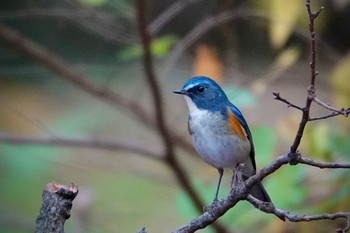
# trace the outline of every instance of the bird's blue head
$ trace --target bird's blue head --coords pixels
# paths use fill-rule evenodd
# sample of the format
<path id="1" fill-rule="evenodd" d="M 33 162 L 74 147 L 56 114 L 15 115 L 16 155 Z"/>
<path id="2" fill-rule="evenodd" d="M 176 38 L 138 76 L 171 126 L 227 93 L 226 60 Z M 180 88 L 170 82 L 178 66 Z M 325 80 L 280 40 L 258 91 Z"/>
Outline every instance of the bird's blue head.
<path id="1" fill-rule="evenodd" d="M 182 94 L 189 98 L 187 102 L 190 104 L 189 101 L 193 102 L 199 110 L 200 109 L 215 111 L 220 110 L 222 104 L 226 104 L 228 100 L 224 92 L 218 84 L 213 80 L 207 77 L 201 76 L 196 76 L 187 81 L 183 86 L 181 90 L 173 91 L 177 94 Z"/>

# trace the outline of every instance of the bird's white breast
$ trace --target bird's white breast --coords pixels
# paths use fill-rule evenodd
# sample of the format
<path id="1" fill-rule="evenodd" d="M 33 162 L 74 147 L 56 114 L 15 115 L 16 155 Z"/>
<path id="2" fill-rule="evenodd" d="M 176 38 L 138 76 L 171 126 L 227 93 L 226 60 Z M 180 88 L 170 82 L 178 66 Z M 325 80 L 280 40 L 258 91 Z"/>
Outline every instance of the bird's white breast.
<path id="1" fill-rule="evenodd" d="M 237 135 L 232 133 L 229 129 L 226 120 L 220 112 L 215 113 L 204 109 L 199 109 L 193 101 L 189 97 L 185 96 L 186 101 L 190 112 L 189 123 L 193 144 L 198 154 L 209 164 L 217 168 L 235 168 L 238 163 L 245 163 L 249 157 L 250 149 L 250 142 L 247 140 L 243 140 Z"/>

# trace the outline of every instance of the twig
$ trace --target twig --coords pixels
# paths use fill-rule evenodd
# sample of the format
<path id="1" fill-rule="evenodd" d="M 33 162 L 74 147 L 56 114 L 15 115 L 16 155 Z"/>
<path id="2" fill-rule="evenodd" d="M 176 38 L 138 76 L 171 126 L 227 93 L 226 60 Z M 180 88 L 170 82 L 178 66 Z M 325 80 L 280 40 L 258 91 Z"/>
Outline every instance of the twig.
<path id="1" fill-rule="evenodd" d="M 70 213 L 72 205 L 72 202 L 78 193 L 78 187 L 73 184 L 70 186 L 66 186 L 58 184 L 55 182 L 50 182 L 45 188 L 42 195 L 42 204 L 39 215 L 36 221 L 36 228 L 35 233 L 64 233 L 64 224 L 66 220 L 70 217 Z"/>
<path id="2" fill-rule="evenodd" d="M 276 100 L 278 100 L 287 104 L 288 107 L 292 107 L 299 110 L 303 111 L 304 110 L 300 107 L 294 104 L 293 104 L 289 101 L 285 99 L 280 96 L 280 93 L 276 92 L 273 92 L 274 98 Z"/>
<path id="3" fill-rule="evenodd" d="M 335 108 L 331 106 L 329 105 L 331 104 L 327 104 L 322 101 L 316 96 L 315 96 L 313 100 L 313 101 L 326 109 L 327 109 L 333 112 L 333 113 L 337 113 L 339 115 L 343 115 L 347 117 L 348 115 L 348 114 L 347 110 L 349 110 L 349 109 L 345 110 L 344 108 L 340 109 Z"/>
<path id="4" fill-rule="evenodd" d="M 315 161 L 311 159 L 300 156 L 299 155 L 297 162 L 301 164 L 305 164 L 311 166 L 317 167 L 322 169 L 325 168 L 332 168 L 330 169 L 343 168 L 350 169 L 350 163 L 346 163 L 330 162 L 325 162 Z"/>
<path id="5" fill-rule="evenodd" d="M 344 115 L 344 114 L 337 112 L 334 112 L 330 113 L 330 114 L 318 117 L 309 118 L 309 121 L 314 121 L 326 119 L 337 116 L 341 114 Z M 345 116 L 347 117 L 350 113 L 350 108 L 349 108 L 345 110 L 344 111 L 345 115 L 346 114 Z"/>

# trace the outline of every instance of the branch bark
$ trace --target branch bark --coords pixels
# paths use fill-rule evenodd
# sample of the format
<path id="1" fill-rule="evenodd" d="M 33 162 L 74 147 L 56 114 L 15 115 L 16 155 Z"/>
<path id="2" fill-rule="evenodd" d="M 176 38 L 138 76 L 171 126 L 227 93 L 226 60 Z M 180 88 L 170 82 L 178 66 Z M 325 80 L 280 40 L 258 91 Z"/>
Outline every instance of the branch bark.
<path id="1" fill-rule="evenodd" d="M 71 186 L 66 186 L 58 184 L 55 182 L 50 182 L 45 188 L 42 195 L 42 204 L 39 215 L 36 221 L 36 228 L 35 233 L 64 233 L 64 224 L 66 220 L 70 218 L 70 213 L 72 205 L 73 199 L 77 196 L 78 192 L 78 187 L 72 184 Z"/>

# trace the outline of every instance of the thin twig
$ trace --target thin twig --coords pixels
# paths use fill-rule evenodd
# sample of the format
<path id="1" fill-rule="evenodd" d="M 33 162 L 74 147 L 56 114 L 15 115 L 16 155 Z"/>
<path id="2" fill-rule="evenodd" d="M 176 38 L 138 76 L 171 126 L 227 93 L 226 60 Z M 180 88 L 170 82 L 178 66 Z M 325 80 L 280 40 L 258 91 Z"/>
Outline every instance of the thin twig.
<path id="1" fill-rule="evenodd" d="M 309 118 L 309 121 L 313 121 L 322 120 L 334 117 L 342 114 L 338 112 L 332 112 L 332 113 L 322 116 L 317 117 Z M 350 113 L 350 108 L 349 108 L 345 110 L 344 111 L 345 115 L 346 114 L 345 116 L 347 117 Z M 344 115 L 343 113 L 342 115 Z"/>
<path id="2" fill-rule="evenodd" d="M 299 110 L 303 111 L 304 110 L 300 107 L 294 104 L 293 104 L 289 101 L 284 98 L 283 98 L 279 95 L 281 94 L 277 92 L 273 92 L 274 98 L 276 100 L 286 103 L 288 107 L 292 107 Z"/>
<path id="3" fill-rule="evenodd" d="M 342 115 L 347 116 L 348 114 L 344 108 L 340 109 L 335 108 L 331 106 L 329 105 L 331 104 L 327 104 L 322 101 L 316 96 L 315 96 L 313 100 L 313 101 L 326 109 L 327 109 L 335 113 L 338 113 L 338 115 Z"/>

